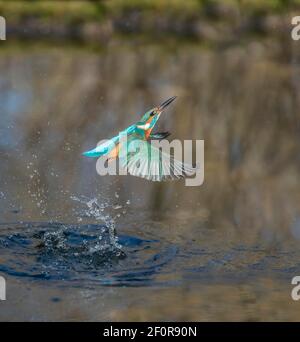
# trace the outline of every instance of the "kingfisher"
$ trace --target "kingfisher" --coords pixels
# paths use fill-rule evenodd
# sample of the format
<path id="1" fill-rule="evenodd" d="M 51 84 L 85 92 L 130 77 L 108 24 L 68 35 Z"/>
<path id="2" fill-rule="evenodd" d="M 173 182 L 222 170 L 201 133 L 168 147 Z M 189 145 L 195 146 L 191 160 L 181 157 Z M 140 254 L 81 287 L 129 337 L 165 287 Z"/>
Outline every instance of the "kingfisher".
<path id="1" fill-rule="evenodd" d="M 171 133 L 165 132 L 152 133 L 153 129 L 165 108 L 171 104 L 177 97 L 173 96 L 162 103 L 162 104 L 147 111 L 138 122 L 132 125 L 114 137 L 99 145 L 95 148 L 89 151 L 83 153 L 84 156 L 94 158 L 104 157 L 108 162 L 118 158 L 121 166 L 124 169 L 131 175 L 144 178 L 151 181 L 156 181 L 175 180 L 196 174 L 196 168 L 189 164 L 180 161 L 176 159 L 170 154 L 164 151 L 153 143 L 153 141 L 160 141 L 167 138 Z"/>

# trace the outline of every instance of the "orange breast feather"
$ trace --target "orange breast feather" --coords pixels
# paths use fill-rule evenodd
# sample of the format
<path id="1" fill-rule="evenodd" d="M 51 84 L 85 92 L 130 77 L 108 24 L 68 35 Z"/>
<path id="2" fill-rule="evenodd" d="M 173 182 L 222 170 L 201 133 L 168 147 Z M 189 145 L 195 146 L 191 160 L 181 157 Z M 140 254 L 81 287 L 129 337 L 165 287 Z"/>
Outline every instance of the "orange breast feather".
<path id="1" fill-rule="evenodd" d="M 118 156 L 119 152 L 119 143 L 117 146 L 112 149 L 108 156 L 108 159 L 114 159 Z"/>

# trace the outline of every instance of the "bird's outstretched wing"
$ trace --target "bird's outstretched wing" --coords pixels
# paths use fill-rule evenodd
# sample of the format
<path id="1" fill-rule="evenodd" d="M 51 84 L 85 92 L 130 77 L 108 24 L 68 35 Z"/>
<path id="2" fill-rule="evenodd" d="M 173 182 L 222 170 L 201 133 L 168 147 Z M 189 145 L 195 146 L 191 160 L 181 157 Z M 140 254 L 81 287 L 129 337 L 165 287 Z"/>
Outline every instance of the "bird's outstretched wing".
<path id="1" fill-rule="evenodd" d="M 122 167 L 131 175 L 144 178 L 153 181 L 157 181 L 174 180 L 194 175 L 197 169 L 192 166 L 175 159 L 169 154 L 163 151 L 159 148 L 144 140 L 137 139 L 129 142 L 128 149 L 124 152 L 119 154 L 119 160 Z"/>

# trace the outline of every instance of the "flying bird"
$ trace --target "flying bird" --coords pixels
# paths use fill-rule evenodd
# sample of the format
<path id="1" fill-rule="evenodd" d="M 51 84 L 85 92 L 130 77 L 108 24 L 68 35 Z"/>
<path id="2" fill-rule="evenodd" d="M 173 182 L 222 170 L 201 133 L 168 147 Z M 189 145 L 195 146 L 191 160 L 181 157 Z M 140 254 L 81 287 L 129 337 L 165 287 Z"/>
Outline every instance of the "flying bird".
<path id="1" fill-rule="evenodd" d="M 173 96 L 157 107 L 153 108 L 146 112 L 138 122 L 130 126 L 111 139 L 91 150 L 83 153 L 83 156 L 95 158 L 104 157 L 109 161 L 118 158 L 121 166 L 124 169 L 131 175 L 144 178 L 148 180 L 155 181 L 174 180 L 194 175 L 197 171 L 193 166 L 175 159 L 171 154 L 165 152 L 160 148 L 150 142 L 154 140 L 161 140 L 166 138 L 171 134 L 167 132 L 152 133 L 153 129 L 165 108 L 171 104 L 177 96 Z M 123 139 L 126 135 L 126 141 Z"/>

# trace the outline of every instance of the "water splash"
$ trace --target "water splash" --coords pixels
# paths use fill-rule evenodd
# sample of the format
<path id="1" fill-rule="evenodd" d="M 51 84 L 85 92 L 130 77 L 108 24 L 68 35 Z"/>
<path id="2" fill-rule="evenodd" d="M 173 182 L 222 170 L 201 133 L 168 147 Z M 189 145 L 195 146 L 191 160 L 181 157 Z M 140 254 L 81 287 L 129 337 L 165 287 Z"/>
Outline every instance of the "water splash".
<path id="1" fill-rule="evenodd" d="M 116 231 L 116 220 L 120 214 L 118 213 L 114 216 L 108 212 L 110 208 L 117 210 L 124 208 L 120 205 L 113 205 L 107 200 L 102 199 L 101 202 L 98 198 L 89 199 L 83 196 L 79 197 L 75 196 L 70 196 L 71 199 L 78 202 L 82 204 L 86 207 L 84 211 L 84 216 L 95 219 L 97 221 L 103 222 L 108 229 L 109 235 L 109 243 L 117 248 L 121 249 L 121 245 L 118 243 L 118 239 Z M 97 248 L 101 248 L 104 246 L 101 242 Z M 101 239 L 101 235 L 99 238 Z"/>
<path id="2" fill-rule="evenodd" d="M 156 277 L 162 271 L 163 267 L 171 262 L 177 254 L 177 248 L 169 243 L 154 239 L 147 226 L 143 225 L 142 238 L 131 235 L 133 233 L 131 225 L 124 227 L 124 222 L 119 222 L 121 217 L 129 213 L 130 200 L 121 201 L 118 194 L 109 200 L 103 197 L 93 198 L 72 195 L 68 193 L 66 197 L 73 202 L 71 220 L 76 223 L 54 221 L 34 222 L 0 223 L 0 253 L 1 257 L 0 272 L 16 277 L 25 277 L 34 281 L 53 280 L 62 284 L 67 283 L 76 286 L 92 286 L 96 285 L 113 286 L 143 286 L 160 282 Z M 118 223 L 122 228 L 122 232 L 130 230 L 130 235 L 118 235 L 116 229 Z"/>
<path id="3" fill-rule="evenodd" d="M 16 223 L 0 224 L 0 253 L 1 257 L 0 272 L 15 277 L 24 277 L 33 281 L 53 280 L 61 285 L 66 284 L 73 286 L 88 287 L 99 285 L 110 286 L 148 286 L 160 283 L 160 279 L 155 279 L 163 270 L 166 265 L 170 264 L 177 254 L 177 247 L 148 238 L 142 238 L 120 234 L 119 239 L 123 249 L 118 249 L 115 245 L 111 245 L 109 229 L 105 225 L 97 224 L 70 224 L 55 222 L 22 222 Z M 168 269 L 166 274 L 167 278 L 171 269 Z M 166 284 L 168 280 L 164 280 L 162 284 Z"/>

